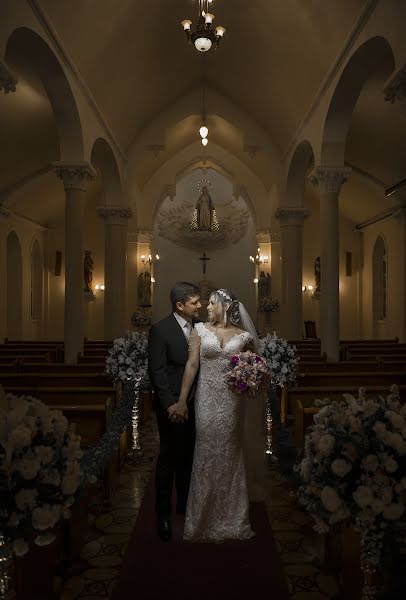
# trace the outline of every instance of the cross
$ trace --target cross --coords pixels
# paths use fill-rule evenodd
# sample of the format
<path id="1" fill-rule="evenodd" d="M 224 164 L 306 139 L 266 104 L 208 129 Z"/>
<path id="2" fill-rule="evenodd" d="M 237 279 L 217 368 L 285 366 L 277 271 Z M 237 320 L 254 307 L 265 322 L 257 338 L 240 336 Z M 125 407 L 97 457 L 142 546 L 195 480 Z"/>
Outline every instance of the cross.
<path id="1" fill-rule="evenodd" d="M 205 251 L 204 252 L 202 257 L 199 257 L 199 260 L 201 260 L 203 264 L 203 274 L 206 274 L 206 262 L 210 260 L 210 258 L 206 256 Z"/>

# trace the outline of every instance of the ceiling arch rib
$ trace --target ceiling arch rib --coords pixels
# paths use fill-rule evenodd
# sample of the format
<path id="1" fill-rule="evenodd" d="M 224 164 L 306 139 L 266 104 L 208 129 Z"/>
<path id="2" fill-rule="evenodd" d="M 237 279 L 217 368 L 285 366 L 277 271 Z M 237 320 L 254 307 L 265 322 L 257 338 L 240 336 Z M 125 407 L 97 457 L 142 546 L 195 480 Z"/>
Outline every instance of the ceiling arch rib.
<path id="1" fill-rule="evenodd" d="M 306 175 L 314 164 L 314 154 L 313 149 L 309 141 L 303 140 L 297 147 L 293 155 L 289 168 L 286 185 L 286 194 L 283 203 L 288 206 L 293 206 L 302 207 L 304 203 L 304 193 L 306 181 Z"/>
<path id="2" fill-rule="evenodd" d="M 102 138 L 98 138 L 94 143 L 91 154 L 91 162 L 96 167 L 100 174 L 102 182 L 102 193 L 105 206 L 121 206 L 123 203 L 123 196 L 119 170 L 113 150 L 107 141 Z"/>
<path id="3" fill-rule="evenodd" d="M 20 69 L 27 70 L 38 77 L 44 87 L 52 107 L 55 117 L 55 122 L 59 133 L 60 155 L 60 160 L 67 161 L 83 161 L 83 144 L 82 129 L 78 109 L 70 85 L 62 68 L 56 57 L 45 41 L 34 31 L 25 27 L 21 27 L 14 30 L 8 39 L 5 56 L 8 64 L 15 67 L 17 74 Z"/>
<path id="4" fill-rule="evenodd" d="M 327 114 L 323 132 L 321 154 L 321 165 L 343 165 L 345 154 L 347 136 L 354 109 L 363 87 L 369 80 L 378 79 L 384 83 L 395 68 L 395 60 L 390 44 L 384 37 L 376 36 L 363 43 L 350 58 L 336 86 Z"/>

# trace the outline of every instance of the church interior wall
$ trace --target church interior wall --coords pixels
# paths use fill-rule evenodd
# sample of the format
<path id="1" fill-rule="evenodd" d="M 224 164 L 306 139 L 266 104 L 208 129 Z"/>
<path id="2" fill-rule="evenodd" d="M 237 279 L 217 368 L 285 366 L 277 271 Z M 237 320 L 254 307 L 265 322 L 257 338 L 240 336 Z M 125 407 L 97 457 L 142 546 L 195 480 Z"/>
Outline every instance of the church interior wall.
<path id="1" fill-rule="evenodd" d="M 213 288 L 224 287 L 230 289 L 244 303 L 251 314 L 256 315 L 256 287 L 254 283 L 255 271 L 254 267 L 249 260 L 249 256 L 255 254 L 256 246 L 256 231 L 253 218 L 251 214 L 244 236 L 235 243 L 230 243 L 224 248 L 210 247 L 210 239 L 208 238 L 207 247 L 194 247 L 188 248 L 182 247 L 165 238 L 154 228 L 154 252 L 159 254 L 161 260 L 155 265 L 154 274 L 155 278 L 153 316 L 154 321 L 166 315 L 170 310 L 169 293 L 174 281 L 181 280 L 191 281 L 198 284 L 205 279 L 202 270 L 202 261 L 198 259 L 205 252 L 210 259 L 207 264 L 206 278 L 209 286 Z M 162 203 L 162 211 L 191 202 L 190 221 L 193 216 L 193 206 L 199 195 L 195 185 L 198 175 L 192 172 L 177 184 L 176 197 L 174 201 L 168 199 Z M 215 189 L 211 194 L 216 207 L 216 200 L 231 202 L 241 208 L 244 204 L 244 199 L 234 200 L 232 194 L 232 184 L 222 176 L 211 171 L 208 179 L 215 184 Z M 221 206 L 217 203 L 218 217 L 221 222 Z"/>
<path id="2" fill-rule="evenodd" d="M 401 296 L 399 283 L 402 276 L 400 254 L 400 222 L 391 216 L 383 220 L 364 228 L 362 232 L 364 251 L 363 286 L 363 335 L 367 338 L 377 337 L 384 338 L 393 338 L 399 336 L 399 324 L 401 320 L 401 310 L 404 300 Z M 373 251 L 375 243 L 379 235 L 383 237 L 387 251 L 387 270 L 388 284 L 387 295 L 388 303 L 386 320 L 378 324 L 374 324 L 373 317 Z"/>

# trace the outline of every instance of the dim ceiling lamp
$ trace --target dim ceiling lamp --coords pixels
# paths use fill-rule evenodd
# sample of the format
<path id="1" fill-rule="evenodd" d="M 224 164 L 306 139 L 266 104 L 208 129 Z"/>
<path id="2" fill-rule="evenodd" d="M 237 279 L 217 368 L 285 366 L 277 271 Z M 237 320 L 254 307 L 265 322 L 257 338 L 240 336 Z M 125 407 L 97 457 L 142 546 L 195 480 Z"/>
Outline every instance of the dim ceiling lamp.
<path id="1" fill-rule="evenodd" d="M 208 135 L 209 131 L 206 122 L 206 93 L 205 78 L 203 75 L 202 96 L 202 121 L 201 119 L 202 124 L 199 130 L 199 132 L 201 139 L 202 145 L 205 146 L 208 144 Z"/>
<path id="2" fill-rule="evenodd" d="M 195 28 L 192 31 L 192 21 L 188 19 L 183 20 L 181 24 L 187 36 L 190 43 L 193 43 L 196 48 L 199 52 L 208 52 L 212 47 L 217 48 L 226 31 L 224 27 L 220 26 L 214 27 L 213 22 L 215 16 L 209 10 L 209 6 L 213 0 L 199 0 L 199 14 Z"/>

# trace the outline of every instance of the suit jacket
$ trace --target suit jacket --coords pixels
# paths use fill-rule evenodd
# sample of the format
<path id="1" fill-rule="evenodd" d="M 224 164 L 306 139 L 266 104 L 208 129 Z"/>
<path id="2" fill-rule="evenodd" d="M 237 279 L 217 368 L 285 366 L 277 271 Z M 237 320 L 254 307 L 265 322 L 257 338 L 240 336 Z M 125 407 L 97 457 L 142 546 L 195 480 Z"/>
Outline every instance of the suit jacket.
<path id="1" fill-rule="evenodd" d="M 159 406 L 165 410 L 170 406 L 178 401 L 181 389 L 183 374 L 188 358 L 188 342 L 173 314 L 170 315 L 150 327 L 148 350 L 148 368 L 150 380 L 154 391 L 154 403 L 155 409 Z M 195 385 L 193 385 L 189 393 L 188 401 L 189 403 L 194 395 Z"/>

